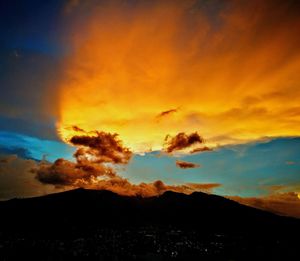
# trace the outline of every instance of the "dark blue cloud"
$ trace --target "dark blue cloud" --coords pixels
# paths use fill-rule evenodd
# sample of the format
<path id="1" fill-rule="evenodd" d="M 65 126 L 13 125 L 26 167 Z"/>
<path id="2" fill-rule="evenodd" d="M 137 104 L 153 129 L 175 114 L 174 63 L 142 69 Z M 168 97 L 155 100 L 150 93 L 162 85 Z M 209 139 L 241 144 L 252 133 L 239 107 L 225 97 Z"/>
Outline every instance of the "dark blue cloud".
<path id="1" fill-rule="evenodd" d="M 37 0 L 28 0 L 24 1 L 16 0 L 2 0 L 0 3 L 0 40 L 2 47 L 17 49 L 30 50 L 49 53 L 53 53 L 60 52 L 60 47 L 56 40 L 59 33 L 59 26 L 61 11 L 66 1 L 54 0 L 41 1 Z"/>
<path id="2" fill-rule="evenodd" d="M 44 119 L 41 117 L 34 118 L 34 117 L 23 118 L 10 117 L 0 116 L 0 131 L 16 132 L 24 134 L 24 135 L 35 136 L 41 139 L 59 140 L 58 139 L 60 138 L 58 138 L 54 120 L 50 120 L 49 118 Z"/>
<path id="3" fill-rule="evenodd" d="M 19 147 L 14 148 L 10 148 L 2 147 L 0 145 L 0 155 L 16 155 L 21 158 L 28 159 L 32 159 L 32 158 L 28 150 L 24 148 L 17 148 Z"/>
<path id="4" fill-rule="evenodd" d="M 59 59 L 53 59 L 52 57 L 36 53 L 22 52 L 15 53 L 12 49 L 10 52 L 0 52 L 1 65 L 0 66 L 0 129 L 16 131 L 20 132 L 24 131 L 24 133 L 50 139 L 57 139 L 56 132 L 54 129 L 54 123 L 57 116 L 57 91 L 55 82 L 59 76 Z"/>
<path id="5" fill-rule="evenodd" d="M 42 138 L 58 140 L 55 128 L 55 123 L 58 117 L 57 106 L 57 86 L 56 82 L 59 78 L 61 61 L 67 48 L 61 41 L 63 16 L 63 8 L 66 1 L 54 0 L 45 1 L 33 0 L 24 1 L 14 0 L 4 0 L 0 2 L 0 58 L 1 62 L 0 67 L 0 130 L 13 131 Z"/>
<path id="6" fill-rule="evenodd" d="M 38 161 L 44 158 L 45 156 L 48 161 L 54 161 L 58 158 L 63 158 L 71 160 L 73 159 L 74 148 L 66 144 L 61 142 L 48 140 L 24 135 L 17 133 L 0 131 L 0 154 L 4 154 L 11 155 L 11 154 L 18 155 L 20 158 L 33 159 Z"/>

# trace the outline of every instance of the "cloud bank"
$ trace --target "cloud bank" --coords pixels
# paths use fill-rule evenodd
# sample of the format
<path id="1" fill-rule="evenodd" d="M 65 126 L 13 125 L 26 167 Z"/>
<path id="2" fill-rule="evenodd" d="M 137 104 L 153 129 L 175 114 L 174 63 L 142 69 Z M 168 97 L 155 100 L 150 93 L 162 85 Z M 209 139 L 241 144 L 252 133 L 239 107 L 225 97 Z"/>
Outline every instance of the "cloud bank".
<path id="1" fill-rule="evenodd" d="M 291 216 L 295 217 L 300 218 L 300 201 L 299 194 L 295 192 L 287 192 L 283 193 L 276 193 L 263 197 L 251 197 L 245 198 L 237 196 L 228 197 L 242 204 L 268 211 L 281 215 Z"/>
<path id="2" fill-rule="evenodd" d="M 128 164 L 132 156 L 132 152 L 128 148 L 124 147 L 117 134 L 108 133 L 95 131 L 91 132 L 86 132 L 78 127 L 77 132 L 82 132 L 82 135 L 77 135 L 70 138 L 69 142 L 78 148 L 74 154 L 75 162 L 63 159 L 58 159 L 53 163 L 43 161 L 33 170 L 36 174 L 36 179 L 44 184 L 53 185 L 58 188 L 62 188 L 83 187 L 87 188 L 111 190 L 122 195 L 137 195 L 146 197 L 158 195 L 168 190 L 185 193 L 191 193 L 195 191 L 201 191 L 210 192 L 221 184 L 216 183 L 201 184 L 191 183 L 179 185 L 167 185 L 160 180 L 150 183 L 146 183 L 134 184 L 117 174 L 116 170 L 116 166 L 124 164 Z M 191 135 L 190 142 L 198 138 Z M 192 166 L 184 165 L 185 168 Z M 193 167 L 198 166 L 195 163 Z"/>

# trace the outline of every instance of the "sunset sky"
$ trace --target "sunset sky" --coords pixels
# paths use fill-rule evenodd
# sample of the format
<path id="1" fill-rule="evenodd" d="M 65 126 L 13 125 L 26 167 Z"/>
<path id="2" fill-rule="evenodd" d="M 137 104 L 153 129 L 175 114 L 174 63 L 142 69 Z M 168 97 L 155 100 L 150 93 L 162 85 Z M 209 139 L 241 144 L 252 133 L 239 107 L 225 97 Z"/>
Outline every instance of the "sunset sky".
<path id="1" fill-rule="evenodd" d="M 78 187 L 108 189 L 127 195 L 156 195 L 168 189 L 189 193 L 198 190 L 225 196 L 245 204 L 300 218 L 300 2 L 295 0 L 227 0 L 69 0 L 29 1 L 2 0 L 0 7 L 0 199 L 35 196 Z"/>

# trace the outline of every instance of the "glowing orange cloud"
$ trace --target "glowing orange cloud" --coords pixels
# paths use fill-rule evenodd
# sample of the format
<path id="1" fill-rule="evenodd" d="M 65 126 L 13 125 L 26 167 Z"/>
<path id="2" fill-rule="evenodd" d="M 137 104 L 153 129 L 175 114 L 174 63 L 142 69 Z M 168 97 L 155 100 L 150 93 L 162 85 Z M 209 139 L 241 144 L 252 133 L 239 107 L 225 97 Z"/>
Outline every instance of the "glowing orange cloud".
<path id="1" fill-rule="evenodd" d="M 298 135 L 300 131 L 300 72 L 300 17 L 289 1 L 272 1 L 225 1 L 223 8 L 214 8 L 214 14 L 198 1 L 167 1 L 136 1 L 133 5 L 123 1 L 102 1 L 83 7 L 89 9 L 89 16 L 78 26 L 74 26 L 69 38 L 73 51 L 65 63 L 63 76 L 60 82 L 60 118 L 58 124 L 58 130 L 63 140 L 67 140 L 78 132 L 71 126 L 77 126 L 87 131 L 98 130 L 119 134 L 125 145 L 135 152 L 162 148 L 164 139 L 167 134 L 174 136 L 180 132 L 191 133 L 197 131 L 204 136 L 209 147 L 218 145 L 248 141 L 266 136 L 281 136 Z M 157 116 L 173 108 L 181 108 L 174 113 L 157 121 Z M 75 3 L 66 15 L 81 7 L 80 0 Z"/>
<path id="2" fill-rule="evenodd" d="M 299 195 L 295 192 L 287 192 L 285 193 L 277 193 L 273 194 L 263 197 L 253 197 L 245 198 L 237 196 L 227 197 L 242 204 L 269 211 L 277 214 L 291 216 L 295 217 L 300 218 L 300 204 Z"/>

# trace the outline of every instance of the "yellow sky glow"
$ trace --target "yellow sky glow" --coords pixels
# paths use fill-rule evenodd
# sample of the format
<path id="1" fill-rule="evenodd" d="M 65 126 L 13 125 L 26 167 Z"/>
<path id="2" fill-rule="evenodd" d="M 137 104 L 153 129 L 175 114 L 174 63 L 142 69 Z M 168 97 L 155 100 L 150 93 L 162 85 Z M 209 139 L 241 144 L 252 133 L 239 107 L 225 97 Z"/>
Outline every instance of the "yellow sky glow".
<path id="1" fill-rule="evenodd" d="M 73 47 L 73 52 L 64 65 L 64 73 L 60 83 L 60 119 L 58 125 L 58 129 L 63 141 L 77 133 L 69 127 L 75 125 L 87 131 L 99 130 L 119 134 L 121 140 L 135 152 L 161 149 L 166 135 L 175 135 L 180 132 L 190 132 L 198 131 L 206 140 L 208 145 L 212 146 L 243 142 L 258 139 L 265 136 L 292 136 L 300 134 L 300 72 L 300 43 L 298 29 L 300 25 L 299 20 L 292 15 L 276 24 L 276 18 L 280 10 L 273 13 L 260 1 L 241 7 L 237 6 L 231 7 L 230 12 L 221 12 L 212 18 L 194 6 L 194 1 L 163 1 L 152 4 L 142 2 L 128 12 L 126 6 L 109 3 L 95 7 L 87 21 L 79 28 L 75 28 L 69 39 Z M 160 116 L 162 112 L 175 109 L 170 113 Z"/>

